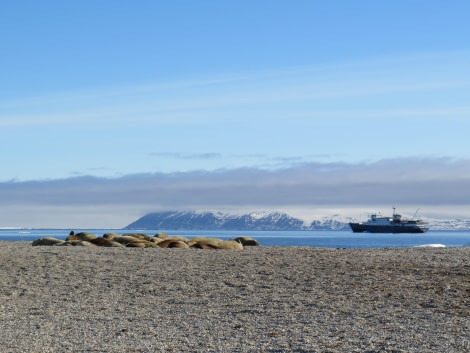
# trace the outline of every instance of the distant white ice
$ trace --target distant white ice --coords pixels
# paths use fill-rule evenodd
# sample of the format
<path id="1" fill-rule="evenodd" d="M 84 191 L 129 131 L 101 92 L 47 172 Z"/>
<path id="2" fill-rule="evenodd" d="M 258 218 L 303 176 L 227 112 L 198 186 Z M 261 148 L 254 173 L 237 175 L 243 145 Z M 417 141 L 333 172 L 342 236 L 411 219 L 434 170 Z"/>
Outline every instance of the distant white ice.
<path id="1" fill-rule="evenodd" d="M 437 248 L 445 248 L 446 246 L 442 244 L 426 244 L 422 245 L 415 246 L 415 247 L 419 247 L 423 248 L 421 247 Z"/>

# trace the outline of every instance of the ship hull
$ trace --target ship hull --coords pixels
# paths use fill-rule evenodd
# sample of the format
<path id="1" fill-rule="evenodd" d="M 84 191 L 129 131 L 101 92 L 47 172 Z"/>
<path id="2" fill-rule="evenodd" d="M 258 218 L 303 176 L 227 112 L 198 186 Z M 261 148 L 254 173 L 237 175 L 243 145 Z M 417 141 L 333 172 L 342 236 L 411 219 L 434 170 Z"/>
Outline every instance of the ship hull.
<path id="1" fill-rule="evenodd" d="M 421 227 L 415 224 L 413 225 L 400 224 L 394 225 L 370 225 L 358 223 L 350 223 L 350 227 L 354 233 L 360 233 L 364 232 L 375 233 L 424 233 L 429 229 L 425 227 Z"/>

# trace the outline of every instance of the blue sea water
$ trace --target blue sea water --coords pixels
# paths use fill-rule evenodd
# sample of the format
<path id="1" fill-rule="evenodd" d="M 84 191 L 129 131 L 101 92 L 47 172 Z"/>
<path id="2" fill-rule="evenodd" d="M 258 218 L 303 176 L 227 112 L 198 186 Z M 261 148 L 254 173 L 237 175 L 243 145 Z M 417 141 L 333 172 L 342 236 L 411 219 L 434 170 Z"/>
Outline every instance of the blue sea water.
<path id="1" fill-rule="evenodd" d="M 431 244 L 440 244 L 450 247 L 470 246 L 470 231 L 429 231 L 423 234 L 386 234 L 354 233 L 350 231 L 164 231 L 170 235 L 180 235 L 190 238 L 197 236 L 215 237 L 222 239 L 229 239 L 243 235 L 251 236 L 264 246 L 304 246 L 334 248 L 375 248 L 410 247 Z M 39 238 L 48 236 L 64 240 L 68 235 L 71 229 L 0 229 L 0 240 L 15 241 L 32 241 Z M 111 232 L 122 234 L 131 231 L 119 229 L 74 229 L 75 232 L 86 231 L 101 237 L 104 233 Z M 153 235 L 162 230 L 131 230 L 137 232 Z"/>

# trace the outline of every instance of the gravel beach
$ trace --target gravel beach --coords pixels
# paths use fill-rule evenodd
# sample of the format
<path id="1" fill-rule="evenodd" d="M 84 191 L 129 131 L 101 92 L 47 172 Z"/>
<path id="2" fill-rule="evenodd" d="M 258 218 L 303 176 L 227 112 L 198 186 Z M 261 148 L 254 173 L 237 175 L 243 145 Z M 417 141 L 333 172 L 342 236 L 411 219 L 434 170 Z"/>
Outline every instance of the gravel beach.
<path id="1" fill-rule="evenodd" d="M 298 247 L 248 247 L 240 251 L 187 249 L 32 246 L 27 242 L 0 242 L 0 352 L 309 352 L 470 352 L 470 248 L 410 248 L 345 250 Z"/>

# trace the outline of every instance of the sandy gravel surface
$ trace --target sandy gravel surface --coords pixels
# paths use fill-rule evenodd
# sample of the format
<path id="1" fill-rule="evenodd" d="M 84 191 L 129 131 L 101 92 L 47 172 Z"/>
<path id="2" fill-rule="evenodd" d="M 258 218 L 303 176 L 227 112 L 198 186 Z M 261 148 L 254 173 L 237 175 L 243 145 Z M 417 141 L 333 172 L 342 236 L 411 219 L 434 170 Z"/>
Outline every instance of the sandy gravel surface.
<path id="1" fill-rule="evenodd" d="M 359 352 L 470 352 L 470 248 L 336 250 L 298 247 L 251 247 L 241 251 L 223 250 L 113 248 L 33 246 L 25 242 L 0 242 L 0 352 Z"/>

